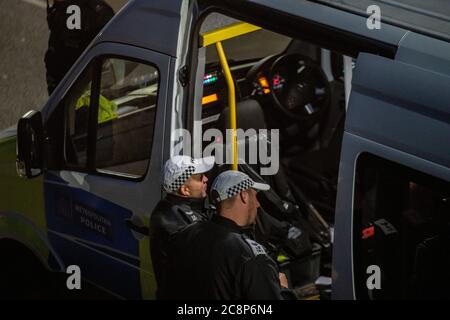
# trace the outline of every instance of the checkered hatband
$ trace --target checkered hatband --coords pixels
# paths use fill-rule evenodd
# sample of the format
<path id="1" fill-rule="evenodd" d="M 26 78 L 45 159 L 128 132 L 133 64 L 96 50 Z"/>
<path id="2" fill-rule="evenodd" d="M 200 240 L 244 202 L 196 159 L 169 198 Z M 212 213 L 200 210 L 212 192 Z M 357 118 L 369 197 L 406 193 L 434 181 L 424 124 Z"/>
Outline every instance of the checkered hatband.
<path id="1" fill-rule="evenodd" d="M 228 189 L 227 190 L 227 194 L 228 198 L 230 198 L 242 191 L 248 189 L 252 187 L 254 183 L 253 181 L 249 179 L 245 179 L 236 185 L 231 187 Z"/>
<path id="2" fill-rule="evenodd" d="M 169 188 L 170 188 L 171 191 L 177 191 L 190 177 L 195 171 L 195 167 L 194 166 L 190 166 L 173 182 L 172 183 Z"/>

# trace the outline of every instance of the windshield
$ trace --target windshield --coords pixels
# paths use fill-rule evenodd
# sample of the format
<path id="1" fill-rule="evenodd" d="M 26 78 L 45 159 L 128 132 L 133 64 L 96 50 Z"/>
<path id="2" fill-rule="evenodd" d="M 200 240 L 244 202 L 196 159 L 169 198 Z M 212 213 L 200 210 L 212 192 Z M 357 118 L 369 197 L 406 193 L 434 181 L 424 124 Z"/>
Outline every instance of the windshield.
<path id="1" fill-rule="evenodd" d="M 266 30 L 263 29 L 223 41 L 222 44 L 230 64 L 234 61 L 242 61 L 250 59 L 259 59 L 266 56 L 283 52 L 289 44 L 292 39 L 288 37 Z M 214 13 L 207 16 L 201 28 L 201 33 L 217 29 L 240 21 L 238 21 L 217 13 Z M 206 46 L 206 63 L 215 62 L 219 61 L 216 49 L 214 45 Z"/>
<path id="2" fill-rule="evenodd" d="M 448 41 L 450 41 L 450 0 L 355 0 L 315 0 L 315 1 L 349 11 L 368 16 L 366 12 L 367 8 L 372 5 L 378 5 L 381 10 L 381 20 L 391 24 L 399 26 L 408 30 L 428 35 Z"/>

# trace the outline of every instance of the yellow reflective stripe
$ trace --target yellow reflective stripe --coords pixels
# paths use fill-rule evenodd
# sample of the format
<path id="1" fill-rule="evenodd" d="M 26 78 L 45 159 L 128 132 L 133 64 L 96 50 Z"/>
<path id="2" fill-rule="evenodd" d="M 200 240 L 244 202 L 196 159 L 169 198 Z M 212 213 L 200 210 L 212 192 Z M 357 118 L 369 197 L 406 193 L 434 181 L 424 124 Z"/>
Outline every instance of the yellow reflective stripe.
<path id="1" fill-rule="evenodd" d="M 203 47 L 222 41 L 242 35 L 248 33 L 259 30 L 262 28 L 246 23 L 240 23 L 242 22 L 234 24 L 218 29 L 205 33 L 200 36 L 200 46 Z"/>
<path id="2" fill-rule="evenodd" d="M 30 179 L 20 178 L 17 174 L 15 165 L 16 157 L 16 146 L 17 136 L 1 139 L 0 146 L 0 193 L 2 196 L 2 201 L 0 201 L 0 211 L 17 213 L 26 217 L 37 228 L 46 235 L 47 231 L 47 226 L 45 212 L 43 184 L 43 175 Z M 41 258 L 47 261 L 49 251 L 47 246 L 32 227 L 20 220 L 10 217 L 0 216 L 0 234 L 12 236 L 26 243 L 40 253 Z"/>
<path id="3" fill-rule="evenodd" d="M 230 128 L 232 131 L 232 137 L 233 157 L 232 170 L 238 170 L 238 156 L 237 151 L 236 122 L 236 109 L 235 92 L 235 88 L 234 83 L 223 48 L 221 42 L 217 42 L 216 45 L 217 52 L 219 57 L 222 68 L 224 73 L 228 88 L 228 99 L 230 114 Z"/>
<path id="4" fill-rule="evenodd" d="M 150 256 L 150 251 L 148 237 L 146 239 L 139 241 L 140 270 L 140 279 L 141 293 L 142 299 L 148 300 L 151 299 L 155 299 L 156 285 L 156 280 L 152 272 L 152 264 Z"/>

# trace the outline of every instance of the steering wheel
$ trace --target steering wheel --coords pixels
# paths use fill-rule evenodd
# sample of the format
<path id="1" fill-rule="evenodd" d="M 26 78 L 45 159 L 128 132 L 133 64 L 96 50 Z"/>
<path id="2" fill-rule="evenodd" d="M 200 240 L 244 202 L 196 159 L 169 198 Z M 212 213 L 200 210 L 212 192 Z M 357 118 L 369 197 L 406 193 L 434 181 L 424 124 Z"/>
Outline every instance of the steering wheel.
<path id="1" fill-rule="evenodd" d="M 273 62 L 269 69 L 269 81 L 270 93 L 274 102 L 276 107 L 289 117 L 299 120 L 310 120 L 319 116 L 327 109 L 330 103 L 330 85 L 326 76 L 321 67 L 309 58 L 300 54 L 289 54 L 287 55 L 282 55 Z"/>

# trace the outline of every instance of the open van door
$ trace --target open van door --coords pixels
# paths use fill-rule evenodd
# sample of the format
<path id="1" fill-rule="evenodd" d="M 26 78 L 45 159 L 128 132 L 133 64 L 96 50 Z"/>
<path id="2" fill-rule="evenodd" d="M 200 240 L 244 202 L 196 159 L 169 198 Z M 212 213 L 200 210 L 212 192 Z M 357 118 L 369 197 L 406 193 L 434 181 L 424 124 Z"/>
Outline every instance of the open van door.
<path id="1" fill-rule="evenodd" d="M 357 60 L 354 71 L 341 152 L 336 210 L 333 261 L 333 299 L 381 299 L 398 298 L 403 299 L 427 297 L 448 298 L 449 294 L 443 288 L 449 283 L 448 268 L 449 237 L 450 163 L 450 47 L 447 43 L 409 32 L 402 40 L 394 60 L 361 52 Z"/>
<path id="2" fill-rule="evenodd" d="M 53 110 L 46 124 L 48 135 L 48 170 L 44 174 L 45 207 L 49 241 L 66 267 L 73 264 L 79 267 L 83 278 L 118 296 L 137 299 L 144 296 L 143 288 L 151 292 L 153 283 L 149 253 L 148 224 L 150 213 L 161 197 L 159 174 L 162 161 L 162 153 L 169 73 L 170 57 L 153 51 L 122 44 L 104 43 L 94 47 L 77 66 L 77 76 Z"/>

